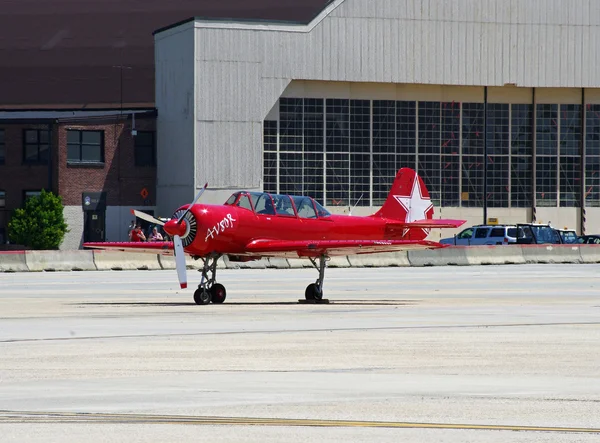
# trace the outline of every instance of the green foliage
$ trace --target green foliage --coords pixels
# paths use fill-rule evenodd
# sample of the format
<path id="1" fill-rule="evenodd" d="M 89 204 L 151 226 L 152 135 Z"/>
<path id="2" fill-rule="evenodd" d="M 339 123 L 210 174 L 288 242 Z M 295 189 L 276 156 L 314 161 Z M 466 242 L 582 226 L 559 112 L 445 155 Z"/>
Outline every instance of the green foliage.
<path id="1" fill-rule="evenodd" d="M 31 197 L 26 200 L 24 208 L 15 210 L 8 225 L 8 234 L 11 242 L 31 247 L 38 250 L 57 249 L 61 243 L 66 232 L 68 232 L 67 225 L 64 220 L 63 211 L 62 198 L 44 190 L 42 190 L 40 195 Z"/>

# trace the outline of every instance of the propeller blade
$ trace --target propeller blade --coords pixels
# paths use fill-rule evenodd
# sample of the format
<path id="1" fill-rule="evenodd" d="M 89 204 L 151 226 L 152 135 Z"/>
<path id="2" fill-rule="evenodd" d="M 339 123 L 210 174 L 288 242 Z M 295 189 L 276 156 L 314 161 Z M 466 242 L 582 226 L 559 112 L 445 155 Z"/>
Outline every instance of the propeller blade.
<path id="1" fill-rule="evenodd" d="M 181 239 L 179 235 L 174 235 L 174 248 L 175 254 L 176 268 L 181 289 L 187 288 L 186 262 L 185 257 L 184 251 Z"/>
<path id="2" fill-rule="evenodd" d="M 192 207 L 199 199 L 206 189 L 208 185 L 206 182 L 204 186 L 197 195 L 194 200 L 189 206 L 186 211 L 182 214 L 177 223 L 180 224 L 183 220 L 185 216 L 190 210 Z"/>
<path id="3" fill-rule="evenodd" d="M 131 213 L 136 217 L 146 221 L 152 223 L 163 226 L 164 222 L 158 219 L 157 219 L 150 215 L 140 211 L 134 210 L 132 208 Z"/>

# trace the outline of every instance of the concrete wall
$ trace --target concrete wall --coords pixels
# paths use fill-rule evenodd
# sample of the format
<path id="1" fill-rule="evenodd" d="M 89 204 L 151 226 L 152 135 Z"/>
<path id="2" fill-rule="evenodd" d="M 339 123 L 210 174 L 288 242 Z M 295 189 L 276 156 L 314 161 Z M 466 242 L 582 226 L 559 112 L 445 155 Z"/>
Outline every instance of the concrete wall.
<path id="1" fill-rule="evenodd" d="M 83 243 L 83 234 L 84 216 L 82 207 L 80 205 L 76 206 L 64 206 L 64 211 L 63 211 L 65 222 L 67 223 L 69 232 L 66 233 L 63 241 L 59 248 L 62 250 L 79 249 Z"/>
<path id="2" fill-rule="evenodd" d="M 196 152 L 195 113 L 195 72 L 194 29 L 193 22 L 155 36 L 156 105 L 158 110 L 157 125 L 157 209 L 159 213 L 171 213 L 173 208 L 193 200 L 196 187 L 194 169 Z M 213 151 L 214 147 L 203 145 L 201 149 Z"/>

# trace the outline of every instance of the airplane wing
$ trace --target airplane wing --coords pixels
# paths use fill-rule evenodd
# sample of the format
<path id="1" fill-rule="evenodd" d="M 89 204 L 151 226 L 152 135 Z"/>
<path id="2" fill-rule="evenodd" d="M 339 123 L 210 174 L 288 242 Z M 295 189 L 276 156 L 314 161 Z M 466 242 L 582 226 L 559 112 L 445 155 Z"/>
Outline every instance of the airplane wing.
<path id="1" fill-rule="evenodd" d="M 318 257 L 324 254 L 331 256 L 340 256 L 392 252 L 427 249 L 435 249 L 448 246 L 439 243 L 430 241 L 394 240 L 328 240 L 306 241 L 289 241 L 279 240 L 259 239 L 253 241 L 246 245 L 247 255 L 262 257 L 300 258 L 313 257 Z"/>
<path id="2" fill-rule="evenodd" d="M 86 248 L 108 250 L 127 252 L 145 253 L 165 255 L 174 255 L 174 247 L 173 242 L 90 242 L 82 245 Z"/>

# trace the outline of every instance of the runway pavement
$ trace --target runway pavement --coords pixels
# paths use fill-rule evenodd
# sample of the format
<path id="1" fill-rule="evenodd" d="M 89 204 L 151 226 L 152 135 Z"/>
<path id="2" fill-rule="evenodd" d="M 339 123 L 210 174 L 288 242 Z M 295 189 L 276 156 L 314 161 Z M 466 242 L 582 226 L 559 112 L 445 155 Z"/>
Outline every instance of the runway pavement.
<path id="1" fill-rule="evenodd" d="M 600 440 L 600 265 L 569 265 L 564 264 L 467 267 L 328 269 L 324 288 L 331 304 L 316 305 L 298 304 L 307 284 L 316 280 L 315 270 L 222 270 L 217 279 L 227 287 L 227 301 L 222 305 L 196 306 L 192 300 L 193 289 L 179 290 L 175 271 L 132 271 L 29 273 L 0 273 L 0 441 L 31 442 L 163 442 L 167 441 L 256 442 L 418 442 L 431 441 L 454 442 L 595 442 Z M 188 270 L 190 288 L 200 274 Z"/>

